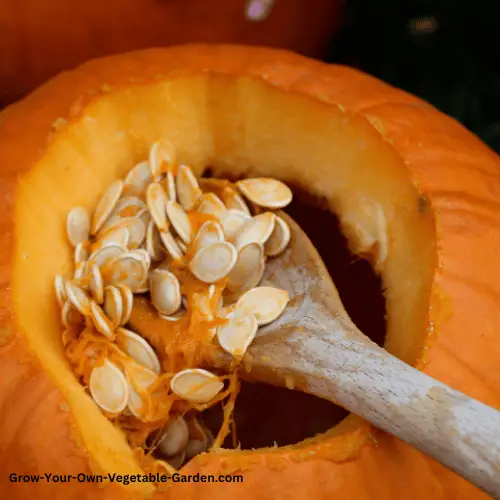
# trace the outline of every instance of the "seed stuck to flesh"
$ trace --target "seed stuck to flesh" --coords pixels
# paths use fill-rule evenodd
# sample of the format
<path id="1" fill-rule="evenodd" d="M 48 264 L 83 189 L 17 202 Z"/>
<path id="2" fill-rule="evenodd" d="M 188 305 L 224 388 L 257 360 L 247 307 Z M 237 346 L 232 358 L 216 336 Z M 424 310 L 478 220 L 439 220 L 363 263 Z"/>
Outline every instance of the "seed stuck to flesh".
<path id="1" fill-rule="evenodd" d="M 123 191 L 124 183 L 122 180 L 115 180 L 109 187 L 101 198 L 96 208 L 92 220 L 90 234 L 95 235 L 113 212 Z"/>
<path id="2" fill-rule="evenodd" d="M 127 405 L 129 394 L 127 381 L 125 377 L 118 367 L 110 361 L 105 359 L 103 364 L 93 369 L 89 381 L 89 389 L 92 397 L 98 406 L 108 413 L 117 414 L 123 411 Z"/>
<path id="3" fill-rule="evenodd" d="M 124 180 L 125 185 L 124 189 L 128 195 L 138 196 L 142 196 L 146 191 L 147 187 L 152 181 L 152 177 L 148 162 L 147 161 L 143 161 L 132 168 L 127 175 Z"/>
<path id="4" fill-rule="evenodd" d="M 234 246 L 227 242 L 217 242 L 199 250 L 189 264 L 189 268 L 194 275 L 200 280 L 206 283 L 214 283 L 227 276 L 231 271 L 236 263 L 238 254 Z"/>
<path id="5" fill-rule="evenodd" d="M 205 214 L 212 215 L 218 218 L 226 211 L 226 207 L 219 197 L 214 193 L 204 193 L 199 197 L 196 209 L 197 212 Z"/>
<path id="6" fill-rule="evenodd" d="M 249 220 L 245 226 L 240 232 L 236 240 L 236 247 L 239 249 L 250 243 L 258 243 L 264 245 L 273 232 L 276 218 L 275 214 L 268 212 L 256 216 L 251 220 Z"/>
<path id="7" fill-rule="evenodd" d="M 189 218 L 187 214 L 181 206 L 177 203 L 172 201 L 168 201 L 166 206 L 166 210 L 169 220 L 173 227 L 176 232 L 182 240 L 188 245 L 191 241 L 192 235 L 191 224 Z"/>
<path id="8" fill-rule="evenodd" d="M 219 343 L 224 350 L 235 357 L 241 357 L 246 351 L 248 347 L 255 337 L 258 327 L 257 319 L 250 311 L 238 308 L 226 318 L 229 320 L 224 324 L 219 326 L 217 330 L 217 336 Z"/>
<path id="9" fill-rule="evenodd" d="M 252 221 L 252 217 L 244 212 L 237 210 L 227 210 L 223 212 L 220 218 L 220 222 L 224 233 L 225 239 L 230 242 L 234 243 L 241 232 L 245 228 L 248 223 Z"/>
<path id="10" fill-rule="evenodd" d="M 211 244 L 224 241 L 224 233 L 222 227 L 218 222 L 211 220 L 205 222 L 199 229 L 193 242 L 193 246 L 195 253 L 204 248 L 211 245 Z"/>
<path id="11" fill-rule="evenodd" d="M 291 235 L 290 229 L 287 223 L 280 217 L 276 216 L 274 228 L 270 236 L 265 243 L 264 248 L 266 255 L 272 257 L 276 256 L 283 252 L 288 245 L 290 241 Z"/>
<path id="12" fill-rule="evenodd" d="M 172 391 L 181 398 L 196 403 L 206 403 L 213 399 L 223 388 L 223 382 L 215 375 L 203 369 L 186 369 L 176 374 L 172 379 L 170 385 Z"/>
<path id="13" fill-rule="evenodd" d="M 86 209 L 82 207 L 76 207 L 69 212 L 67 217 L 66 226 L 67 235 L 70 243 L 75 248 L 79 243 L 83 243 L 88 240 L 90 228 L 90 217 Z"/>
<path id="14" fill-rule="evenodd" d="M 183 209 L 187 211 L 192 210 L 202 193 L 197 181 L 196 177 L 189 166 L 185 165 L 180 165 L 176 180 L 178 200 Z"/>
<path id="15" fill-rule="evenodd" d="M 241 309 L 249 312 L 253 314 L 257 320 L 259 327 L 268 324 L 277 319 L 283 312 L 289 300 L 289 296 L 286 291 L 272 287 L 265 286 L 261 286 L 248 291 L 240 297 L 237 303 L 237 309 Z"/>
<path id="16" fill-rule="evenodd" d="M 168 225 L 166 213 L 166 207 L 168 199 L 163 188 L 159 183 L 155 182 L 148 186 L 146 194 L 147 204 L 152 218 L 156 225 L 160 231 L 168 231 Z"/>
<path id="17" fill-rule="evenodd" d="M 277 209 L 286 207 L 292 200 L 292 191 L 283 182 L 270 178 L 255 178 L 251 179 L 246 179 L 236 182 L 236 185 L 242 194 L 249 200 L 255 204 L 264 208 Z"/>
<path id="18" fill-rule="evenodd" d="M 136 333 L 130 330 L 121 327 L 116 330 L 116 342 L 120 349 L 142 366 L 148 369 L 154 373 L 159 374 L 161 370 L 161 366 L 160 361 L 156 353 L 146 340 Z"/>
<path id="19" fill-rule="evenodd" d="M 177 160 L 176 151 L 172 143 L 167 140 L 161 140 L 154 143 L 151 148 L 149 154 L 149 166 L 154 181 L 158 181 L 160 179 L 161 175 L 166 173 L 175 165 Z"/>
<path id="20" fill-rule="evenodd" d="M 157 269 L 150 274 L 150 283 L 151 303 L 161 314 L 166 315 L 174 314 L 181 306 L 181 296 L 179 280 L 171 272 Z"/>
<path id="21" fill-rule="evenodd" d="M 161 439 L 158 445 L 159 450 L 167 457 L 172 457 L 182 452 L 188 443 L 189 435 L 188 425 L 182 416 L 175 416 L 170 419 L 162 433 Z"/>
<path id="22" fill-rule="evenodd" d="M 80 312 L 76 309 L 70 301 L 66 301 L 62 307 L 61 316 L 62 322 L 65 328 L 70 328 L 74 326 L 77 326 L 83 323 L 84 318 Z"/>
<path id="23" fill-rule="evenodd" d="M 259 243 L 250 243 L 240 248 L 235 266 L 229 274 L 227 288 L 232 292 L 243 292 L 251 289 L 258 285 L 262 279 L 265 267 L 264 247 Z"/>
<path id="24" fill-rule="evenodd" d="M 128 367 L 129 375 L 129 381 L 128 388 L 129 392 L 128 403 L 128 409 L 133 415 L 141 420 L 144 420 L 144 401 L 140 392 L 147 392 L 151 385 L 156 381 L 157 377 L 156 373 L 132 361 L 130 362 Z M 139 389 L 139 392 L 135 389 Z"/>

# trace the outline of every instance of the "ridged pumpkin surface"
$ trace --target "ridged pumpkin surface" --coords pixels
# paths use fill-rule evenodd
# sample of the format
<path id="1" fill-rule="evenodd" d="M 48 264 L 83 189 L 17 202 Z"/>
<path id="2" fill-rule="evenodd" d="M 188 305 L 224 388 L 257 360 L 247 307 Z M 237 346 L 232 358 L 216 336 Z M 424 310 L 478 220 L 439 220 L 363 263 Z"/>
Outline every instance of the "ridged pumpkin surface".
<path id="1" fill-rule="evenodd" d="M 71 205 L 94 205 L 104 186 L 143 156 L 150 142 L 161 132 L 176 141 L 182 161 L 193 163 L 197 170 L 210 163 L 216 172 L 240 176 L 253 171 L 301 184 L 337 210 L 355 251 L 363 250 L 348 221 L 348 212 L 365 222 L 359 205 L 378 198 L 386 216 L 388 261 L 376 263 L 387 288 L 388 328 L 387 348 L 435 377 L 492 406 L 500 408 L 500 263 L 497 256 L 500 245 L 500 163 L 496 155 L 457 123 L 421 101 L 351 69 L 325 65 L 289 53 L 267 49 L 200 45 L 134 53 L 91 62 L 50 82 L 23 101 L 0 113 L 0 230 L 3 237 L 0 252 L 0 469 L 0 492 L 7 498 L 147 498 L 154 490 L 149 485 L 63 484 L 10 484 L 8 474 L 119 472 L 140 472 L 126 444 L 71 377 L 60 346 L 52 278 L 70 258 L 64 238 L 64 215 Z M 346 499 L 478 499 L 487 497 L 471 485 L 398 440 L 372 429 L 353 415 L 328 434 L 296 446 L 251 452 L 225 452 L 197 457 L 183 472 L 240 472 L 245 476 L 242 484 L 177 484 L 155 493 L 159 498 Z"/>

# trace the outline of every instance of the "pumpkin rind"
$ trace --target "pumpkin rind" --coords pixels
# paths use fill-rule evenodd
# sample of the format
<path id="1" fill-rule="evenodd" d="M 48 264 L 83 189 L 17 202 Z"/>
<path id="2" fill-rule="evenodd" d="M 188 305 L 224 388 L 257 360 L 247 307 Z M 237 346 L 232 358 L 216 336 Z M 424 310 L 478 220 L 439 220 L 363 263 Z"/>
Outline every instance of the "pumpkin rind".
<path id="1" fill-rule="evenodd" d="M 0 151 L 3 165 L 0 174 L 0 231 L 4 236 L 0 256 L 0 346 L 0 464 L 3 471 L 25 474 L 61 471 L 72 474 L 96 470 L 73 425 L 73 418 L 56 384 L 43 369 L 21 331 L 15 328 L 12 282 L 12 260 L 15 254 L 15 200 L 19 182 L 49 147 L 46 139 L 69 121 L 77 119 L 81 112 L 103 92 L 169 78 L 210 73 L 232 77 L 246 75 L 263 81 L 281 91 L 293 93 L 362 118 L 401 159 L 421 195 L 421 210 L 432 212 L 436 223 L 437 264 L 435 268 L 428 314 L 427 341 L 420 364 L 427 373 L 488 404 L 500 409 L 500 355 L 498 302 L 500 295 L 500 265 L 496 253 L 500 245 L 500 219 L 497 200 L 500 193 L 500 162 L 496 155 L 465 129 L 424 102 L 351 69 L 321 64 L 283 51 L 226 46 L 212 47 L 198 45 L 134 53 L 91 62 L 74 71 L 61 75 L 18 104 L 0 114 Z M 159 498 L 271 498 L 385 498 L 439 499 L 444 498 L 486 498 L 475 487 L 396 439 L 371 429 L 352 416 L 335 430 L 331 461 L 322 454 L 320 440 L 305 450 L 291 448 L 239 454 L 232 452 L 200 456 L 182 471 L 212 473 L 243 471 L 245 482 L 238 484 L 196 483 L 170 485 L 166 493 L 156 492 Z M 77 486 L 60 485 L 63 498 L 124 498 L 137 495 L 131 487 L 84 483 Z M 54 495 L 53 483 L 12 484 L 5 473 L 1 476 L 0 491 L 20 499 Z"/>

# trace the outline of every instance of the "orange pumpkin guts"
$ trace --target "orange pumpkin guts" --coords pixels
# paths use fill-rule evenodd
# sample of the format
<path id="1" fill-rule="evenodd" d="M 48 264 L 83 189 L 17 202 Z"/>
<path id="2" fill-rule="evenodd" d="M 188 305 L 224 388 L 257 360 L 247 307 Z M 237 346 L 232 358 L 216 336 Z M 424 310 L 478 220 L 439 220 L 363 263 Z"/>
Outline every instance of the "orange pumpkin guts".
<path id="1" fill-rule="evenodd" d="M 125 486 L 116 482 L 29 483 L 9 480 L 9 474 L 139 474 L 142 469 L 122 433 L 106 419 L 76 379 L 64 355 L 58 307 L 53 290 L 53 277 L 71 265 L 72 256 L 65 234 L 65 218 L 71 207 L 82 206 L 92 210 L 107 187 L 145 157 L 152 142 L 166 138 L 175 145 L 180 162 L 192 165 L 198 174 L 209 165 L 217 177 L 273 176 L 323 200 L 337 214 L 352 251 L 370 259 L 383 281 L 387 312 L 386 348 L 397 356 L 484 403 L 500 409 L 500 263 L 497 252 L 500 247 L 500 159 L 468 131 L 426 103 L 352 69 L 322 64 L 284 51 L 246 47 L 193 45 L 133 53 L 90 62 L 58 77 L 0 114 L 0 231 L 3 236 L 0 252 L 0 493 L 6 498 L 75 498 L 244 499 L 482 499 L 486 495 L 419 452 L 351 415 L 328 432 L 294 445 L 243 451 L 223 450 L 197 456 L 182 469 L 181 474 L 243 474 L 243 482 L 227 484 L 214 482 L 152 484 L 138 481 Z"/>

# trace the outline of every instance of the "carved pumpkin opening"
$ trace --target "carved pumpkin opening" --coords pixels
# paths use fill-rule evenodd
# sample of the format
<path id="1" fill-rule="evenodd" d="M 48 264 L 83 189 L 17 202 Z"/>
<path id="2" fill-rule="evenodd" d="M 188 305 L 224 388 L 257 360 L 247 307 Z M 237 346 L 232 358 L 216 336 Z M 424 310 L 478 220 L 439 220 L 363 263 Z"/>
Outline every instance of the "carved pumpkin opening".
<path id="1" fill-rule="evenodd" d="M 140 466 L 123 436 L 102 414 L 75 378 L 64 355 L 60 339 L 59 311 L 53 294 L 53 277 L 70 265 L 72 256 L 66 240 L 63 222 L 70 208 L 80 205 L 92 209 L 108 185 L 144 158 L 151 143 L 160 138 L 169 138 L 178 149 L 180 162 L 191 164 L 199 172 L 207 165 L 211 165 L 216 176 L 234 176 L 267 175 L 304 188 L 312 195 L 321 199 L 337 214 L 352 251 L 371 255 L 375 266 L 383 279 L 387 304 L 387 348 L 406 361 L 417 363 L 425 338 L 430 286 L 435 266 L 433 217 L 422 208 L 418 194 L 406 170 L 401 167 L 401 159 L 380 137 L 366 120 L 310 98 L 275 88 L 251 77 L 235 77 L 204 73 L 118 88 L 96 98 L 82 109 L 74 108 L 75 116 L 69 123 L 57 122 L 56 137 L 20 182 L 16 200 L 16 249 L 12 291 L 16 327 L 22 332 L 47 373 L 54 381 L 67 401 L 76 426 L 76 430 L 96 470 L 126 474 L 140 473 Z M 357 448 L 349 436 L 358 424 L 352 422 L 321 438 L 321 453 L 340 460 Z M 328 441 L 340 433 L 346 434 L 345 445 L 329 446 Z M 228 460 L 244 462 L 252 453 L 228 453 Z M 152 485 L 143 483 L 133 486 L 142 491 L 148 491 Z M 305 442 L 296 446 L 298 454 L 311 443 Z M 290 448 L 278 448 L 277 452 L 290 453 Z M 350 313 L 349 301 L 343 298 Z"/>

